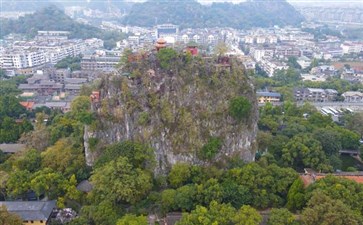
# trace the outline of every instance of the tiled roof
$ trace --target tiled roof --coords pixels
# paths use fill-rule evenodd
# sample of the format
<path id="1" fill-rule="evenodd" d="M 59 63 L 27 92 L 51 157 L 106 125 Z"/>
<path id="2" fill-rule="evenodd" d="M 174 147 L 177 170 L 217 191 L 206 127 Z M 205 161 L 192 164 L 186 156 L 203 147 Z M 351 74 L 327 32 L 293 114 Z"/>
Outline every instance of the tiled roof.
<path id="1" fill-rule="evenodd" d="M 281 96 L 281 94 L 276 92 L 256 92 L 257 96 L 271 97 L 275 97 L 280 98 Z"/>
<path id="2" fill-rule="evenodd" d="M 300 180 L 301 178 L 303 182 L 305 187 L 310 185 L 311 184 L 315 181 L 326 177 L 327 175 L 331 175 L 336 176 L 342 178 L 344 178 L 355 181 L 355 182 L 363 184 L 363 174 L 361 173 L 344 173 L 326 174 L 318 173 L 316 174 L 304 174 L 300 175 Z"/>
<path id="3" fill-rule="evenodd" d="M 33 102 L 21 102 L 19 103 L 27 109 L 32 109 L 35 103 Z"/>
<path id="4" fill-rule="evenodd" d="M 56 201 L 4 201 L 0 202 L 0 206 L 5 205 L 7 209 L 10 213 L 14 213 L 18 215 L 24 220 L 31 220 L 35 221 L 42 220 L 47 221 L 56 205 Z"/>
<path id="5" fill-rule="evenodd" d="M 26 147 L 26 145 L 24 144 L 0 144 L 0 150 L 1 150 L 5 153 L 14 153 L 24 150 Z"/>

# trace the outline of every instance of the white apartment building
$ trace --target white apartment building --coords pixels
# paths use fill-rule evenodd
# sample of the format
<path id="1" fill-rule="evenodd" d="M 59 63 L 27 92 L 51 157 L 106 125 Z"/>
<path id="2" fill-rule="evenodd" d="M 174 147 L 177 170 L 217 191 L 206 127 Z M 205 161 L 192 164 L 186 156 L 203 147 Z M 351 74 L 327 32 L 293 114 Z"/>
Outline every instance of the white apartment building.
<path id="1" fill-rule="evenodd" d="M 254 36 L 245 36 L 244 41 L 246 44 L 253 44 L 254 42 Z"/>
<path id="2" fill-rule="evenodd" d="M 360 53 L 362 50 L 363 52 L 363 42 L 346 42 L 341 45 L 341 46 L 343 53 L 343 54 Z"/>
<path id="3" fill-rule="evenodd" d="M 83 42 L 73 42 L 58 46 L 49 46 L 39 47 L 43 49 L 44 49 L 45 53 L 46 61 L 52 63 L 50 64 L 55 64 L 68 56 L 74 57 L 80 54 L 86 50 L 86 44 Z"/>
<path id="4" fill-rule="evenodd" d="M 76 41 L 68 42 L 59 45 L 46 45 L 28 46 L 30 45 L 19 46 L 13 49 L 3 50 L 0 54 L 0 67 L 7 70 L 16 70 L 20 69 L 31 68 L 43 65 L 48 62 L 54 64 L 58 62 L 68 56 L 76 56 L 80 54 L 86 50 L 86 44 L 81 41 Z"/>
<path id="5" fill-rule="evenodd" d="M 17 69 L 28 68 L 43 65 L 46 61 L 45 57 L 44 52 L 40 51 L 23 51 L 21 52 L 2 52 L 0 56 L 0 64 L 1 68 L 6 69 Z"/>
<path id="6" fill-rule="evenodd" d="M 274 55 L 274 50 L 272 49 L 262 49 L 254 48 L 252 49 L 251 50 L 251 54 L 256 61 L 260 61 L 264 58 L 272 58 Z"/>
<path id="7" fill-rule="evenodd" d="M 264 60 L 261 60 L 260 64 L 263 70 L 267 73 L 269 77 L 272 77 L 274 75 L 275 71 L 280 70 L 287 70 L 289 67 L 284 63 L 277 61 L 271 61 L 266 59 L 262 59 Z"/>
<path id="8" fill-rule="evenodd" d="M 256 39 L 256 43 L 258 44 L 262 44 L 266 43 L 266 38 L 263 36 L 258 36 Z"/>
<path id="9" fill-rule="evenodd" d="M 304 69 L 310 66 L 310 65 L 312 61 L 312 60 L 306 57 L 306 56 L 302 56 L 297 59 L 297 63 L 301 66 L 302 69 Z"/>

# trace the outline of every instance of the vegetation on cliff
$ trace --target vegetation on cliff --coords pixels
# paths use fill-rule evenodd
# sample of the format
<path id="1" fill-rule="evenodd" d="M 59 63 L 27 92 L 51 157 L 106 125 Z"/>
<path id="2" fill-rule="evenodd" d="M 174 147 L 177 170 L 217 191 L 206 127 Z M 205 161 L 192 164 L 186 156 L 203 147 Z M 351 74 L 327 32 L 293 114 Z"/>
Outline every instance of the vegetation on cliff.
<path id="1" fill-rule="evenodd" d="M 164 172 L 174 161 L 183 161 L 193 163 L 199 163 L 215 161 L 223 162 L 225 158 L 238 157 L 250 162 L 254 157 L 257 114 L 257 105 L 254 90 L 251 82 L 241 66 L 232 59 L 227 63 L 228 58 L 210 58 L 192 57 L 188 54 L 179 53 L 172 49 L 167 48 L 160 50 L 157 54 L 143 55 L 130 55 L 122 60 L 119 75 L 110 76 L 105 78 L 101 81 L 100 88 L 102 99 L 96 108 L 102 124 L 97 128 L 93 136 L 102 142 L 130 140 L 135 140 L 147 143 L 156 150 L 157 169 Z"/>

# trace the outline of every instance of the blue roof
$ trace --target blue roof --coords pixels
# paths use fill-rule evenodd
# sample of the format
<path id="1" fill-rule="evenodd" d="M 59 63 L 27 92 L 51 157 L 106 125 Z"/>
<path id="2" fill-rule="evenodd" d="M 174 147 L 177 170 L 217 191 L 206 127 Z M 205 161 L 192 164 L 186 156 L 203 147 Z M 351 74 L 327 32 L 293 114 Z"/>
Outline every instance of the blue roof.
<path id="1" fill-rule="evenodd" d="M 280 98 L 281 96 L 281 94 L 276 92 L 256 92 L 257 96 L 271 97 L 275 97 Z"/>
<path id="2" fill-rule="evenodd" d="M 29 220 L 38 221 L 40 220 L 47 221 L 51 214 L 53 209 L 56 207 L 56 201 L 0 201 L 0 206 L 5 205 L 8 211 L 8 212 L 16 214 L 22 218 L 24 220 Z"/>

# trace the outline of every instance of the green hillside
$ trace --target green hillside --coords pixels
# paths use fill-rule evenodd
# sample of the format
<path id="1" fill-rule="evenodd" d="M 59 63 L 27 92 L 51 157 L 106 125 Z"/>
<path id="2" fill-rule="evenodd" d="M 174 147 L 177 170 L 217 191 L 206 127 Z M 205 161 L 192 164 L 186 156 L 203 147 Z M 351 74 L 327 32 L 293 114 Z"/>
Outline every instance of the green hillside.
<path id="1" fill-rule="evenodd" d="M 303 21 L 303 17 L 289 4 L 283 0 L 249 1 L 238 4 L 226 3 L 214 3 L 210 5 L 202 5 L 196 1 L 192 0 L 167 2 L 160 0 L 151 0 L 144 3 L 135 4 L 132 8 L 129 15 L 124 18 L 123 22 L 130 25 L 145 26 L 153 26 L 157 24 L 168 23 L 178 24 L 184 27 L 231 27 L 236 28 L 265 27 L 276 25 L 284 26 L 285 25 L 296 25 Z"/>
<path id="2" fill-rule="evenodd" d="M 16 20 L 10 19 L 0 19 L 1 25 L 0 38 L 11 33 L 16 33 L 23 34 L 31 38 L 35 36 L 39 30 L 49 30 L 70 31 L 70 38 L 77 38 L 81 39 L 94 38 L 92 37 L 103 39 L 105 42 L 105 48 L 111 48 L 115 46 L 115 42 L 123 39 L 124 37 L 123 33 L 117 32 L 105 31 L 93 26 L 79 23 L 73 20 L 68 16 L 60 9 L 53 5 L 41 9 L 37 11 L 33 14 L 26 15 Z"/>

